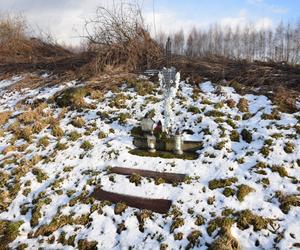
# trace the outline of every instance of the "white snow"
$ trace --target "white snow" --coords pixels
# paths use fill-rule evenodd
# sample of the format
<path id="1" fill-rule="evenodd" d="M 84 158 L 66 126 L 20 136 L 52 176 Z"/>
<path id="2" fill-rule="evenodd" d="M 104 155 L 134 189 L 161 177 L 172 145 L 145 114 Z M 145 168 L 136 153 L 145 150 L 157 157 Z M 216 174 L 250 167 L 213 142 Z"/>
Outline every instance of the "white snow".
<path id="1" fill-rule="evenodd" d="M 156 110 L 155 121 L 162 120 L 163 98 L 158 92 L 154 94 L 160 101 L 144 105 L 149 96 L 139 96 L 131 89 L 124 89 L 123 93 L 131 98 L 126 101 L 126 108 L 119 110 L 108 106 L 109 101 L 115 98 L 116 93 L 108 92 L 102 103 L 85 96 L 85 102 L 96 104 L 96 109 L 85 109 L 84 112 L 70 111 L 59 122 L 65 134 L 60 141 L 69 145 L 66 150 L 58 151 L 55 157 L 51 157 L 58 139 L 51 135 L 51 129 L 47 128 L 35 136 L 29 148 L 23 152 L 11 152 L 18 154 L 21 159 L 28 160 L 37 154 L 45 158 L 34 166 L 47 173 L 48 179 L 40 183 L 30 171 L 20 178 L 20 191 L 7 210 L 0 213 L 0 220 L 24 220 L 20 234 L 10 247 L 15 249 L 20 242 L 28 244 L 28 249 L 36 249 L 40 247 L 47 249 L 74 249 L 70 246 L 56 242 L 61 232 L 66 232 L 68 237 L 76 235 L 75 243 L 80 239 L 94 240 L 98 242 L 98 249 L 159 249 L 161 243 L 167 243 L 170 249 L 186 248 L 188 242 L 187 237 L 192 230 L 201 230 L 199 249 L 206 249 L 205 243 L 210 243 L 217 238 L 217 229 L 211 237 L 206 230 L 209 221 L 221 215 L 222 210 L 229 208 L 237 210 L 249 209 L 255 214 L 273 219 L 279 233 L 283 234 L 283 239 L 275 246 L 281 249 L 293 249 L 293 244 L 300 242 L 299 207 L 291 207 L 288 214 L 284 214 L 279 207 L 279 203 L 274 196 L 276 191 L 281 191 L 287 194 L 299 193 L 299 183 L 300 169 L 296 162 L 300 157 L 300 138 L 294 128 L 298 121 L 293 114 L 281 114 L 281 121 L 261 120 L 262 113 L 270 113 L 275 108 L 266 96 L 244 95 L 249 103 L 249 110 L 254 116 L 247 120 L 237 119 L 243 115 L 237 108 L 229 108 L 226 104 L 218 110 L 226 114 L 223 118 L 224 122 L 217 122 L 215 117 L 205 116 L 206 112 L 214 109 L 214 104 L 231 98 L 238 102 L 241 96 L 229 87 L 222 87 L 223 95 L 215 94 L 215 88 L 211 82 L 205 82 L 199 85 L 202 91 L 198 100 L 192 100 L 192 86 L 182 82 L 174 106 L 173 111 L 182 129 L 192 129 L 195 135 L 185 135 L 185 139 L 203 141 L 203 149 L 199 151 L 199 158 L 195 160 L 168 159 L 132 156 L 128 151 L 134 148 L 130 131 L 132 127 L 138 125 L 142 117 L 152 109 Z M 104 190 L 143 197 L 172 199 L 173 205 L 180 209 L 185 223 L 182 227 L 175 229 L 174 233 L 183 232 L 183 240 L 176 241 L 170 230 L 172 217 L 154 213 L 152 219 L 146 220 L 143 232 L 139 230 L 139 223 L 135 214 L 140 210 L 128 207 L 122 215 L 114 215 L 114 204 L 104 206 L 101 214 L 96 211 L 91 212 L 91 205 L 80 201 L 73 206 L 69 205 L 70 200 L 80 195 L 84 190 L 90 194 L 99 183 Z M 118 166 L 186 174 L 192 177 L 190 183 L 184 183 L 174 186 L 167 184 L 156 185 L 153 180 L 142 178 L 141 185 L 135 186 L 126 176 L 110 174 L 106 171 L 108 166 Z M 0 111 L 9 110 L 22 113 L 22 107 L 16 108 L 16 104 L 23 100 L 47 99 L 67 87 L 75 86 L 77 82 L 71 82 L 62 85 L 31 90 L 25 89 L 19 92 L 3 92 L 0 98 Z M 245 230 L 239 229 L 235 223 L 231 231 L 244 249 L 274 249 L 276 234 L 267 229 L 255 232 L 252 227 Z M 51 245 L 47 236 L 27 238 L 28 232 L 33 232 L 42 225 L 50 223 L 58 212 L 63 215 L 72 215 L 76 218 L 89 213 L 90 222 L 86 225 L 66 225 L 53 232 L 56 239 Z M 235 196 L 226 197 L 222 194 L 223 188 L 209 190 L 208 183 L 211 179 L 238 177 L 238 182 L 230 186 L 236 190 L 238 185 L 243 184 L 251 186 L 256 191 L 251 193 L 241 203 Z M 51 199 L 51 203 L 42 207 L 38 226 L 33 228 L 30 224 L 33 201 L 42 192 Z M 230 140 L 230 135 L 233 128 L 224 121 L 229 118 L 233 120 L 239 133 L 245 128 L 252 132 L 253 142 L 249 144 L 242 140 L 235 142 Z M 108 112 L 111 118 L 116 117 L 121 113 L 127 112 L 132 116 L 124 126 L 114 119 L 110 122 L 100 118 L 97 112 Z M 12 162 L 2 165 L 1 170 L 13 176 L 13 171 L 20 166 L 19 162 Z M 69 122 L 75 116 L 82 116 L 86 122 L 86 128 L 76 128 Z M 0 151 L 11 144 L 12 133 L 6 132 L 0 139 Z M 282 177 L 276 172 L 272 172 L 273 165 L 284 166 L 290 177 Z M 272 139 L 269 155 L 265 157 L 260 152 L 267 139 Z M 266 162 L 265 175 L 256 173 L 254 167 L 259 161 Z M 45 148 L 38 147 L 38 139 L 46 135 L 50 138 L 50 145 Z M 83 136 L 74 142 L 70 141 L 68 134 L 76 129 Z M 86 153 L 80 147 L 83 141 L 89 141 L 95 147 Z M 56 118 L 62 109 L 50 103 L 48 109 Z M 286 153 L 283 148 L 286 142 L 294 142 L 295 148 L 292 153 Z M 199 226 L 195 225 L 196 215 L 203 215 L 206 224 Z M 198 107 L 201 111 L 198 115 L 186 111 L 190 105 Z M 28 202 L 30 209 L 24 216 L 20 212 L 20 206 Z M 96 122 L 96 130 L 89 134 L 84 134 L 87 127 Z M 127 229 L 119 235 L 116 231 L 119 223 L 124 223 Z M 27 196 L 23 195 L 26 181 L 31 181 L 30 191 Z M 215 144 L 226 140 L 224 148 L 220 150 L 215 149 Z M 63 179 L 59 188 L 52 188 L 52 183 L 58 179 Z M 109 136 L 100 140 L 97 135 L 101 130 Z M 263 186 L 261 178 L 268 178 L 271 184 Z M 208 197 L 215 197 L 215 202 L 209 206 L 207 202 Z M 9 80 L 0 82 L 0 88 L 13 82 Z M 283 134 L 282 138 L 275 139 L 270 136 L 276 133 Z M 210 100 L 213 104 L 204 104 L 200 101 L 204 98 Z M 15 145 L 23 144 L 24 140 L 16 140 Z M 0 164 L 7 156 L 0 154 Z M 72 167 L 69 173 L 65 171 L 65 167 Z M 12 118 L 9 123 L 15 122 L 16 118 Z M 66 193 L 74 191 L 69 197 Z M 193 208 L 193 215 L 188 211 Z M 95 200 L 94 205 L 101 203 Z"/>

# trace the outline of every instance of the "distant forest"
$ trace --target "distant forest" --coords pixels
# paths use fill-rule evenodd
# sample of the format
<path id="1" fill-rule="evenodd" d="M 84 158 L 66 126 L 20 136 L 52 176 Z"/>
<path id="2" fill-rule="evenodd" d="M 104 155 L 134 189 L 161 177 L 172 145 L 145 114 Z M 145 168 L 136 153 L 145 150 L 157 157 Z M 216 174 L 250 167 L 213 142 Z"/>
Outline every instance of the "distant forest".
<path id="1" fill-rule="evenodd" d="M 275 29 L 257 29 L 252 23 L 242 27 L 237 26 L 236 28 L 224 27 L 218 24 L 212 25 L 206 30 L 193 28 L 186 37 L 183 29 L 176 32 L 171 35 L 173 51 L 174 54 L 185 55 L 192 57 L 221 56 L 232 59 L 245 59 L 249 61 L 259 60 L 262 61 L 287 62 L 291 64 L 300 64 L 300 21 L 296 23 L 279 23 Z M 160 46 L 164 47 L 167 37 L 167 33 L 161 32 L 157 35 L 156 39 Z"/>

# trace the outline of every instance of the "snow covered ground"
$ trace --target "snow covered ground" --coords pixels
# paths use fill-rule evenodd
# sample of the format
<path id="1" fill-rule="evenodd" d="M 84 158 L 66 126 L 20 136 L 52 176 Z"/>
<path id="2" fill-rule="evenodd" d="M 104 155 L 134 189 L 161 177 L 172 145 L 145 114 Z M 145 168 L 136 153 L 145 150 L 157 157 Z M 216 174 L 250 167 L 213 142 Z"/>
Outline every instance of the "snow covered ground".
<path id="1" fill-rule="evenodd" d="M 101 99 L 85 97 L 85 102 L 94 106 L 76 111 L 58 107 L 55 102 L 43 103 L 37 108 L 39 119 L 45 119 L 49 124 L 32 133 L 29 139 L 25 132 L 28 127 L 35 131 L 38 120 L 21 119 L 23 112 L 29 112 L 30 105 L 37 107 L 37 100 L 47 100 L 66 87 L 75 86 L 76 81 L 45 89 L 25 89 L 20 92 L 8 92 L 4 89 L 0 90 L 0 112 L 11 111 L 10 117 L 4 120 L 0 133 L 0 186 L 2 194 L 0 201 L 0 220 L 22 221 L 18 236 L 9 243 L 12 249 L 20 245 L 29 249 L 70 249 L 96 246 L 100 249 L 178 249 L 187 247 L 206 250 L 221 234 L 220 229 L 227 226 L 216 222 L 216 218 L 230 219 L 229 231 L 243 249 L 295 249 L 300 243 L 300 223 L 299 196 L 300 160 L 300 113 L 288 114 L 278 112 L 267 97 L 251 95 L 240 96 L 231 87 L 217 87 L 209 82 L 202 83 L 196 89 L 182 81 L 174 107 L 176 126 L 194 131 L 193 137 L 204 141 L 203 149 L 199 151 L 199 158 L 195 160 L 167 159 L 135 156 L 128 152 L 133 146 L 130 131 L 148 111 L 155 109 L 155 121 L 162 119 L 163 102 L 161 93 L 156 90 L 144 96 L 138 95 L 134 88 L 122 86 L 122 94 L 110 91 Z M 115 214 L 115 205 L 92 200 L 88 198 L 96 185 L 100 185 L 104 190 L 150 198 L 163 198 L 172 200 L 173 206 L 168 215 L 154 214 L 141 222 L 138 209 L 128 207 L 120 214 Z M 154 180 L 142 177 L 140 185 L 130 182 L 129 177 L 108 173 L 109 165 L 186 174 L 191 177 L 184 183 L 173 185 L 164 183 L 157 185 Z M 81 125 L 71 122 L 77 117 L 84 121 Z M 242 217 L 242 211 L 250 211 L 252 217 Z M 0 88 L 7 85 L 12 81 L 1 81 Z M 114 104 L 121 97 L 123 102 L 121 106 Z M 63 134 L 53 132 L 59 126 Z M 191 238 L 191 232 L 201 232 L 196 236 Z M 243 187 L 248 191 L 243 197 Z M 225 185 L 230 177 L 233 181 Z M 213 180 L 221 184 L 213 185 Z M 127 119 L 122 119 L 123 113 Z"/>

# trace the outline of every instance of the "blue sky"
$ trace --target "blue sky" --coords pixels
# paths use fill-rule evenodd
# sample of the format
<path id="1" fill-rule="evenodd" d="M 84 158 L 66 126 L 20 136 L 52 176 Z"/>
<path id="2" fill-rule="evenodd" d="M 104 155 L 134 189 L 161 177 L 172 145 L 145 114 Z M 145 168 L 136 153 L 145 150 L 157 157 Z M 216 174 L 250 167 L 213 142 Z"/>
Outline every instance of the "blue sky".
<path id="1" fill-rule="evenodd" d="M 258 28 L 266 27 L 271 28 L 281 21 L 288 21 L 295 22 L 300 19 L 300 0 L 123 0 L 121 1 L 142 2 L 145 19 L 152 32 L 154 32 L 153 17 L 153 3 L 154 1 L 156 31 L 163 30 L 168 33 L 182 28 L 187 32 L 194 26 L 205 28 L 211 24 L 217 22 L 225 26 L 245 25 L 250 21 Z M 15 12 L 24 14 L 33 28 L 37 27 L 48 30 L 57 37 L 58 41 L 75 44 L 80 43 L 79 34 L 81 33 L 84 19 L 94 15 L 97 6 L 111 4 L 112 0 L 28 0 L 0 0 L 0 12 Z M 117 2 L 122 0 L 114 0 Z"/>
<path id="2" fill-rule="evenodd" d="M 168 29 L 171 31 L 177 26 L 189 27 L 194 25 L 201 27 L 207 27 L 209 24 L 217 22 L 226 25 L 232 25 L 234 26 L 238 24 L 242 25 L 250 22 L 254 23 L 258 27 L 273 27 L 281 21 L 287 22 L 288 21 L 295 22 L 300 20 L 300 0 L 187 0 L 183 1 L 161 0 L 154 0 L 154 8 L 156 15 L 156 26 L 166 23 L 166 25 L 162 25 L 162 29 Z M 145 1 L 145 9 L 150 13 L 153 8 L 153 1 Z M 153 17 L 149 16 L 149 20 L 153 21 Z M 176 19 L 175 24 L 174 19 Z"/>

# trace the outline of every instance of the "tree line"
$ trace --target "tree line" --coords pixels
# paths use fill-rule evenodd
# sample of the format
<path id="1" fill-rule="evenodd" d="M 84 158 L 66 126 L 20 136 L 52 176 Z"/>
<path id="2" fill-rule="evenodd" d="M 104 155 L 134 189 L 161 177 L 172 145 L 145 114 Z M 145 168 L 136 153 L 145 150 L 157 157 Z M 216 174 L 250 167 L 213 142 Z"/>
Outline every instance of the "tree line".
<path id="1" fill-rule="evenodd" d="M 197 57 L 220 56 L 232 59 L 245 59 L 249 61 L 259 60 L 262 61 L 287 62 L 293 64 L 300 64 L 300 21 L 296 23 L 285 23 L 281 22 L 274 28 L 262 29 L 258 29 L 252 24 L 248 24 L 242 27 L 238 26 L 234 28 L 230 27 L 224 27 L 218 24 L 212 25 L 207 29 L 192 28 L 190 32 L 186 35 L 182 29 L 170 35 L 172 42 L 172 53 L 180 55 L 186 55 L 193 58 Z M 164 47 L 167 37 L 167 33 L 161 32 L 157 35 L 156 39 L 160 46 Z"/>

